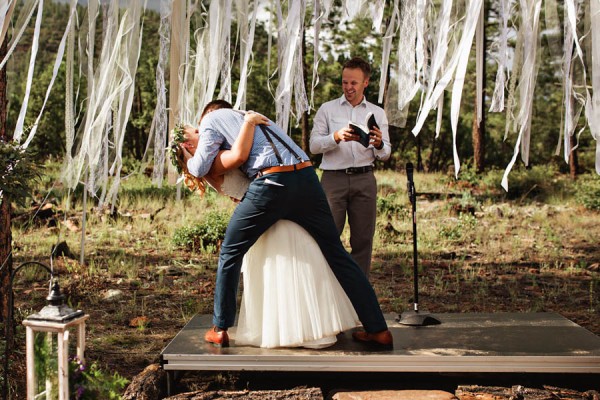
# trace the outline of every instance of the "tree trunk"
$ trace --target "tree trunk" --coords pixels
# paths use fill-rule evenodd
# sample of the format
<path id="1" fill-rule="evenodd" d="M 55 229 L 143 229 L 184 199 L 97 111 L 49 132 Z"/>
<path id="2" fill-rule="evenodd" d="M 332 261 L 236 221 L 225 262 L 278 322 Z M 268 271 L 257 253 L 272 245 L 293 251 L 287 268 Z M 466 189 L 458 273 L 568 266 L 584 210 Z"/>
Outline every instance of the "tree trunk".
<path id="1" fill-rule="evenodd" d="M 0 203 L 0 321 L 4 321 L 6 326 L 12 325 L 7 319 L 9 314 L 10 282 L 10 277 L 12 273 L 12 248 L 11 243 L 12 239 L 11 232 L 11 205 L 10 201 L 5 194 Z M 7 131 L 7 96 L 6 63 L 4 67 L 0 72 L 0 140 L 4 141 L 8 141 L 12 139 L 12 135 Z M 0 59 L 4 59 L 7 52 L 7 42 L 5 40 L 0 47 Z M 7 336 L 6 341 L 10 339 L 8 336 L 13 336 L 11 330 L 7 328 L 6 332 Z"/>
<path id="2" fill-rule="evenodd" d="M 577 149 L 574 148 L 577 144 L 576 135 L 574 134 L 570 136 L 570 145 L 571 151 L 569 155 L 569 163 L 570 175 L 572 179 L 576 179 L 577 177 L 579 166 L 577 153 Z"/>
<path id="3" fill-rule="evenodd" d="M 417 135 L 416 139 L 417 155 L 417 165 L 416 167 L 417 171 L 422 172 L 424 171 L 422 156 L 421 135 Z"/>
<path id="4" fill-rule="evenodd" d="M 483 53 L 481 69 L 482 89 L 481 102 L 479 105 L 477 92 L 475 96 L 475 107 L 473 117 L 472 139 L 473 149 L 473 162 L 476 172 L 479 173 L 483 172 L 484 168 L 484 147 L 485 125 L 485 99 L 486 77 L 486 44 L 485 25 L 489 12 L 489 7 L 485 7 L 484 3 L 484 9 L 481 10 L 481 17 L 478 29 L 482 29 L 482 36 L 481 45 L 483 48 L 482 55 Z M 481 110 L 481 120 L 479 123 L 477 115 L 479 110 Z"/>
<path id="5" fill-rule="evenodd" d="M 144 139 L 143 137 L 145 132 L 143 127 L 137 127 L 135 130 L 136 134 L 134 150 L 135 158 L 141 160 L 144 153 L 144 149 L 143 145 Z M 137 112 L 139 117 L 143 116 L 144 110 L 143 108 L 142 93 L 140 85 L 138 83 L 137 88 Z"/>
<path id="6" fill-rule="evenodd" d="M 484 129 L 485 113 L 482 113 L 482 118 L 481 123 L 478 124 L 477 117 L 477 110 L 481 105 L 477 104 L 477 97 L 475 103 L 475 109 L 473 121 L 472 133 L 473 155 L 473 160 L 475 169 L 477 173 L 483 172 L 484 166 L 484 153 L 483 149 L 484 145 Z"/>
<path id="7" fill-rule="evenodd" d="M 302 148 L 308 155 L 309 151 L 309 141 L 310 137 L 308 111 L 304 111 L 302 115 L 301 122 L 301 128 L 302 132 L 301 145 Z M 308 97 L 307 84 L 307 72 L 308 68 L 306 62 L 306 37 L 305 30 L 303 30 L 302 35 L 302 51 L 301 58 L 302 56 L 303 74 L 303 78 L 305 91 Z"/>

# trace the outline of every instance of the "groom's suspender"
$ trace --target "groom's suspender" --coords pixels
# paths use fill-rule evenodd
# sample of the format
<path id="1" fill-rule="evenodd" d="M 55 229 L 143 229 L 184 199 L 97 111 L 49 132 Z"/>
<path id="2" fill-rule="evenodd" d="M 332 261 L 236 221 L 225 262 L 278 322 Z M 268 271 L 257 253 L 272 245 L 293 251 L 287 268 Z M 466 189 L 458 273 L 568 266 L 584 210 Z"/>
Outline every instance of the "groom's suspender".
<path id="1" fill-rule="evenodd" d="M 264 125 L 259 125 L 262 131 L 269 142 L 273 150 L 278 161 L 280 166 L 284 165 L 282 158 L 280 154 L 271 137 L 271 135 L 281 143 L 299 162 L 303 162 L 302 158 L 292 149 L 290 145 L 289 145 L 272 130 Z"/>

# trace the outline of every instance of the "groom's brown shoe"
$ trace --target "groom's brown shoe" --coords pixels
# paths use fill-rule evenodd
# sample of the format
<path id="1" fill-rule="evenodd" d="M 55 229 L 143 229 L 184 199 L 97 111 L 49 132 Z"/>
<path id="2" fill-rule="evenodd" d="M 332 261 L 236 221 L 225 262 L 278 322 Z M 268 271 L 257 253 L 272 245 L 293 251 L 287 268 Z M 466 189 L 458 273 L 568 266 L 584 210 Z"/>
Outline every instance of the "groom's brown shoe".
<path id="1" fill-rule="evenodd" d="M 216 346 L 223 347 L 229 347 L 229 339 L 227 331 L 221 329 L 214 325 L 211 329 L 206 332 L 205 337 L 205 341 L 210 343 Z"/>
<path id="2" fill-rule="evenodd" d="M 389 330 L 382 331 L 377 333 L 369 333 L 363 330 L 358 331 L 354 331 L 352 335 L 355 340 L 361 342 L 375 344 L 387 347 L 393 347 L 393 336 Z"/>

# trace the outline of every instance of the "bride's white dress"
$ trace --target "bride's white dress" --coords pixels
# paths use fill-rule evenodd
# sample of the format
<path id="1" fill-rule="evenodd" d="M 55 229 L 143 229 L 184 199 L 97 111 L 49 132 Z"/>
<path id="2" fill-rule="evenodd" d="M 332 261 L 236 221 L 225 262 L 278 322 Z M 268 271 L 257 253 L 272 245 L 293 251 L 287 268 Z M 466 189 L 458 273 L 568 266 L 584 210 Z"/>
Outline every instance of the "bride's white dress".
<path id="1" fill-rule="evenodd" d="M 268 348 L 279 347 L 298 347 L 321 348 L 334 344 L 338 333 L 359 325 L 358 318 L 352 305 L 329 267 L 316 242 L 302 227 L 288 220 L 281 220 L 264 233 L 244 257 L 242 269 L 243 279 L 243 292 L 237 328 L 231 331 L 231 335 L 236 345 L 248 345 Z M 237 198 L 246 191 L 240 189 L 244 176 L 235 172 L 226 175 L 221 189 L 224 193 Z"/>

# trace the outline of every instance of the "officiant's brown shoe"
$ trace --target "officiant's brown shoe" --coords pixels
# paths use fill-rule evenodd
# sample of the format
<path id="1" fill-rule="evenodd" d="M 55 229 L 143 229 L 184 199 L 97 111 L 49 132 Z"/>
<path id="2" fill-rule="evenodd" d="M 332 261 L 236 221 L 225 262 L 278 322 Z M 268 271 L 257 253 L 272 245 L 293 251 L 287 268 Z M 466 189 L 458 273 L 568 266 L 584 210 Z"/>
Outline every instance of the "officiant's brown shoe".
<path id="1" fill-rule="evenodd" d="M 211 329 L 206 332 L 205 337 L 205 341 L 210 343 L 216 346 L 223 347 L 229 347 L 229 339 L 227 331 L 221 329 L 214 325 Z"/>
<path id="2" fill-rule="evenodd" d="M 377 333 L 369 333 L 363 330 L 358 331 L 354 331 L 352 335 L 355 340 L 361 342 L 375 344 L 387 347 L 393 347 L 393 336 L 389 330 L 382 331 Z"/>

